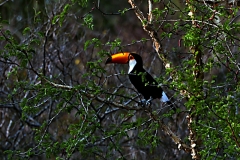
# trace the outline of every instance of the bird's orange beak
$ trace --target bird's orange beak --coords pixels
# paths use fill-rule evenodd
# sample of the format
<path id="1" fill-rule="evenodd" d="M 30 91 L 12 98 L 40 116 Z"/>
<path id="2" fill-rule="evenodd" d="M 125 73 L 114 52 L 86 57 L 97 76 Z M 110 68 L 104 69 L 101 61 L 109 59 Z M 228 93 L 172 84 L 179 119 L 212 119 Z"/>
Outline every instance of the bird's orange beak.
<path id="1" fill-rule="evenodd" d="M 129 62 L 129 54 L 131 53 L 127 52 L 120 52 L 112 55 L 110 55 L 112 56 L 107 59 L 106 64 L 113 63 L 125 64 Z"/>

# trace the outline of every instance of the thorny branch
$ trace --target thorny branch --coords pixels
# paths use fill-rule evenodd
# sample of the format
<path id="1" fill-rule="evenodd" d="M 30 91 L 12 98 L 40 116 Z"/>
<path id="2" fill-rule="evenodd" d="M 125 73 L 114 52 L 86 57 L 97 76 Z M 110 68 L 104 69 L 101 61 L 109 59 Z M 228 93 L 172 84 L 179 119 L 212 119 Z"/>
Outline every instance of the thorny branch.
<path id="1" fill-rule="evenodd" d="M 136 15 L 141 22 L 142 22 L 143 28 L 149 35 L 152 39 L 154 48 L 158 54 L 161 60 L 165 63 L 166 67 L 168 63 L 167 58 L 166 60 L 167 55 L 162 52 L 162 48 L 160 42 L 160 40 L 157 33 L 154 29 L 152 25 L 152 0 L 150 0 L 148 1 L 149 7 L 148 19 L 144 17 L 143 13 L 142 12 L 136 5 L 134 1 L 135 0 L 128 0 L 129 3 L 134 10 Z M 193 146 L 189 147 L 189 146 L 183 143 L 182 143 L 181 139 L 174 135 L 174 134 L 168 127 L 161 123 L 162 128 L 164 131 L 164 132 L 168 134 L 176 144 L 178 144 L 179 149 L 183 149 L 186 151 L 193 151 L 195 146 Z M 198 154 L 196 153 L 195 152 L 193 156 L 195 156 Z"/>
<path id="2" fill-rule="evenodd" d="M 126 12 L 134 9 L 131 8 L 127 9 L 126 9 L 121 12 L 110 12 L 107 13 L 103 11 L 100 7 L 100 4 L 93 3 L 94 6 L 91 8 L 91 10 L 82 16 L 81 19 L 85 18 L 88 14 L 92 13 L 95 9 L 99 11 L 102 15 L 119 15 L 124 14 L 122 12 Z"/>
<path id="3" fill-rule="evenodd" d="M 182 149 L 186 151 L 190 151 L 190 147 L 186 144 L 172 131 L 171 131 L 169 127 L 159 120 L 158 119 L 156 116 L 151 113 L 150 113 L 152 118 L 156 121 L 158 121 L 159 124 L 164 132 L 171 137 L 175 144 L 177 144 L 179 149 Z M 141 108 L 133 108 L 128 106 L 124 104 L 121 104 L 117 102 L 110 101 L 106 101 L 106 99 L 100 97 L 86 92 L 87 91 L 81 90 L 77 90 L 89 98 L 94 98 L 98 101 L 103 103 L 110 104 L 118 108 L 130 110 L 144 110 Z M 46 79 L 44 80 L 53 86 L 59 88 L 70 90 L 74 89 L 75 91 L 75 88 L 71 86 L 65 85 L 57 84 Z"/>
<path id="4" fill-rule="evenodd" d="M 143 29 L 148 33 L 151 38 L 152 39 L 154 48 L 156 51 L 161 60 L 166 64 L 167 64 L 167 58 L 166 60 L 167 55 L 166 54 L 162 52 L 162 48 L 160 42 L 160 40 L 156 31 L 156 29 L 155 31 L 152 24 L 152 13 L 148 13 L 149 16 L 148 21 L 144 16 L 142 12 L 136 5 L 134 1 L 135 0 L 128 0 L 129 3 L 134 10 L 136 15 L 141 22 L 143 26 Z M 151 8 L 152 4 L 152 0 L 149 0 L 149 5 Z M 151 10 L 153 9 L 149 8 L 149 12 L 151 12 Z"/>

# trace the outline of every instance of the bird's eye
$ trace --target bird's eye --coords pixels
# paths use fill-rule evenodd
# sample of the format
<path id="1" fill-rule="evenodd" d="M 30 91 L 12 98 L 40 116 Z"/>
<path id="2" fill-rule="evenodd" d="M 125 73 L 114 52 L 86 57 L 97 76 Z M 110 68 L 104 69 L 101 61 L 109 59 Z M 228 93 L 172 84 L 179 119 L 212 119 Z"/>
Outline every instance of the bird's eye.
<path id="1" fill-rule="evenodd" d="M 130 60 L 134 59 L 134 58 L 131 54 L 129 57 Z"/>

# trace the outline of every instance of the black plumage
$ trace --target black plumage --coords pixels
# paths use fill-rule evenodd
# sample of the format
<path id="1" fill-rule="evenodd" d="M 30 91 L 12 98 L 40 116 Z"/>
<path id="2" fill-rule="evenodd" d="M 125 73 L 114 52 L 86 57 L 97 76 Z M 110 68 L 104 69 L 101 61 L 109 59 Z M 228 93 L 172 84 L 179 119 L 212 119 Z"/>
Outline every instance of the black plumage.
<path id="1" fill-rule="evenodd" d="M 138 92 L 142 94 L 145 100 L 149 100 L 150 98 L 154 99 L 157 98 L 161 98 L 163 90 L 162 89 L 158 84 L 154 78 L 143 68 L 143 62 L 141 56 L 137 54 L 133 53 L 131 53 L 131 54 L 137 62 L 133 69 L 129 74 L 129 78 L 131 82 L 137 90 Z"/>
<path id="2" fill-rule="evenodd" d="M 160 98 L 162 102 L 165 102 L 172 107 L 172 105 L 167 96 L 164 92 L 162 88 L 158 84 L 154 78 L 143 68 L 143 64 L 142 57 L 139 55 L 135 53 L 125 52 L 121 52 L 112 55 L 107 59 L 106 64 L 110 63 L 129 64 L 129 70 L 128 72 L 129 78 L 131 82 L 137 90 L 138 92 L 142 94 L 145 100 L 145 102 L 149 102 L 153 99 Z"/>

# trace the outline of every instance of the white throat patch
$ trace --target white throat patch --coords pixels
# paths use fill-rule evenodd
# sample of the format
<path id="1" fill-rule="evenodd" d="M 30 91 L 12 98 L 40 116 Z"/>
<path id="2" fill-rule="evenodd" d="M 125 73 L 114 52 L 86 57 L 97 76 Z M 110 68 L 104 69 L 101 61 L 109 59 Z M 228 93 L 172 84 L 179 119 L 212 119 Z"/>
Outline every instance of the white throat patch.
<path id="1" fill-rule="evenodd" d="M 130 73 L 133 69 L 137 63 L 135 59 L 131 59 L 133 60 L 129 60 L 129 69 L 128 74 L 130 74 Z"/>

